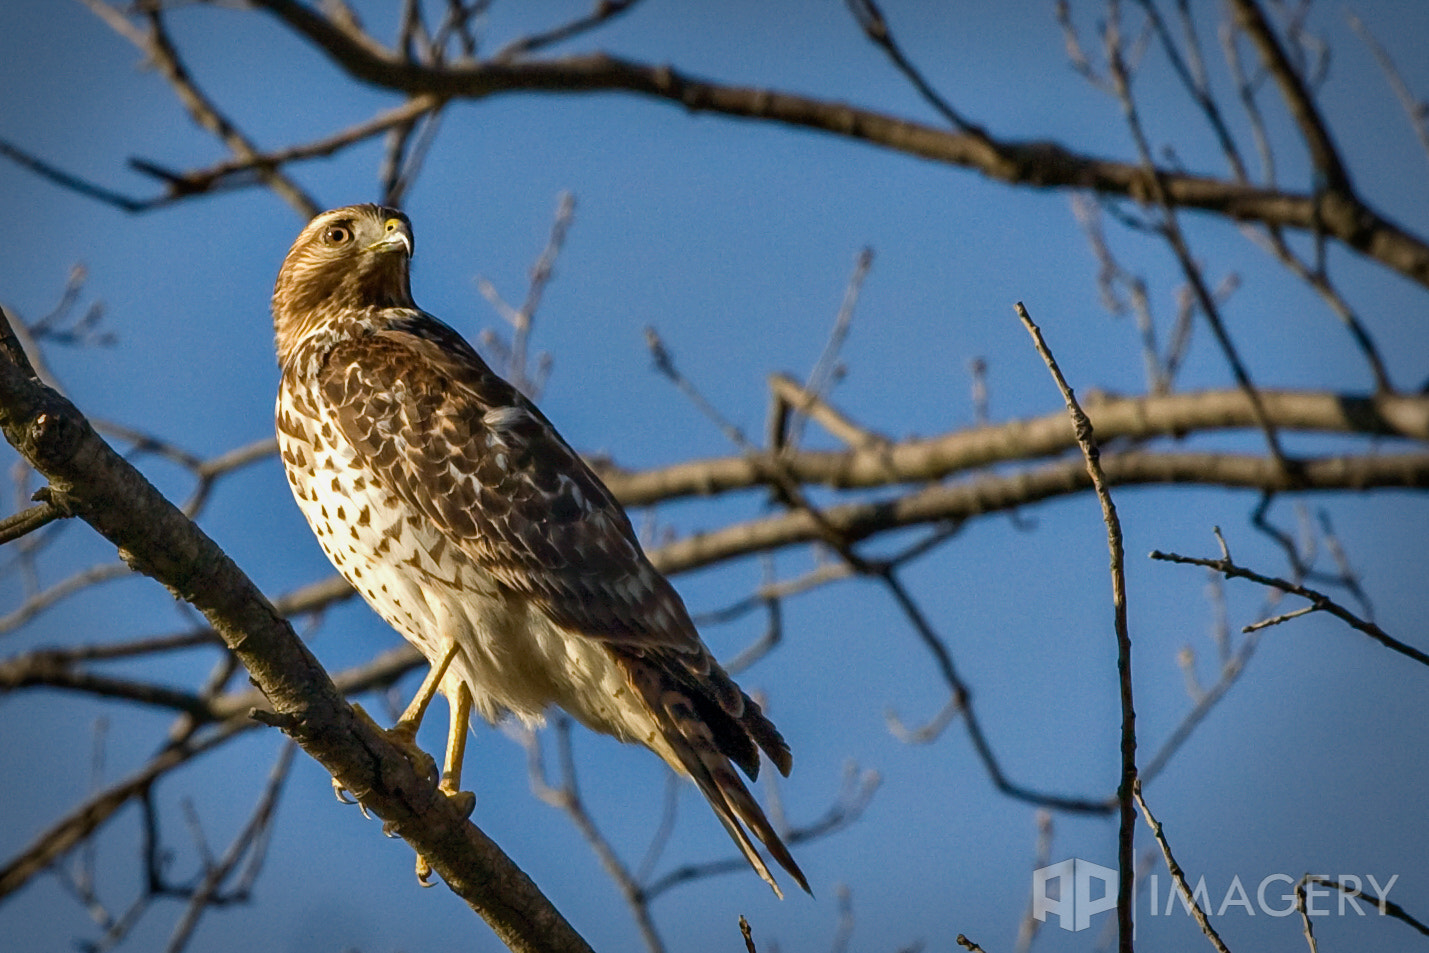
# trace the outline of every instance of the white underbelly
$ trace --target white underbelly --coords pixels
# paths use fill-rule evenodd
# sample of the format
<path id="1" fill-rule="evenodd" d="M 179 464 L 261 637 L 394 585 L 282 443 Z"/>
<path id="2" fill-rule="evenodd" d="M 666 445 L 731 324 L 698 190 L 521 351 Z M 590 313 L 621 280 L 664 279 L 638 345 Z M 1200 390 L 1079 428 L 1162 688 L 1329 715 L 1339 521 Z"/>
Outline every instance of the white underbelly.
<path id="1" fill-rule="evenodd" d="M 460 647 L 440 688 L 451 699 L 463 682 L 471 693 L 474 709 L 493 723 L 509 712 L 528 724 L 539 724 L 548 705 L 558 704 L 589 728 L 651 746 L 660 733 L 610 652 L 598 640 L 566 632 L 553 624 L 536 603 L 500 585 L 425 519 L 407 519 L 411 511 L 352 465 L 353 453 L 345 445 L 325 446 L 316 454 L 289 439 L 280 429 L 279 438 L 288 477 L 296 499 L 329 559 L 372 608 L 436 665 L 455 641 Z"/>

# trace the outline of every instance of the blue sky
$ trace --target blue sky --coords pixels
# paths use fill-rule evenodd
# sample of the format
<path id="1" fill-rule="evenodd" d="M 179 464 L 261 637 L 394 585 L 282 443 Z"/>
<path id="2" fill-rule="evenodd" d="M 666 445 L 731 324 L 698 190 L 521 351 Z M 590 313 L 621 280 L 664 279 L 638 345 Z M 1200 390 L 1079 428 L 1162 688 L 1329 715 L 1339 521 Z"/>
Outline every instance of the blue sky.
<path id="1" fill-rule="evenodd" d="M 1061 402 L 1011 309 L 1026 301 L 1075 387 L 1134 394 L 1145 387 L 1134 325 L 1100 308 L 1093 260 L 1064 193 L 1015 190 L 961 171 L 810 133 L 686 113 L 669 105 L 611 95 L 520 95 L 451 107 L 407 208 L 416 229 L 415 298 L 468 336 L 502 323 L 477 292 L 478 275 L 518 302 L 562 190 L 577 195 L 576 219 L 539 316 L 535 344 L 555 359 L 542 407 L 575 446 L 641 468 L 732 452 L 720 433 L 651 368 L 641 329 L 653 325 L 706 397 L 749 434 L 762 433 L 770 371 L 805 375 L 819 357 L 859 249 L 875 249 L 834 401 L 863 424 L 896 437 L 970 426 L 968 360 L 986 358 L 995 421 L 1054 412 Z M 766 694 L 796 757 L 782 800 L 796 823 L 823 812 L 849 759 L 884 778 L 865 820 L 797 853 L 819 897 L 776 902 L 753 874 L 702 881 L 662 897 L 654 912 L 672 949 L 730 949 L 743 912 L 762 943 L 822 951 L 836 932 L 835 884 L 851 887 L 858 949 L 953 949 L 959 931 L 994 949 L 1010 949 L 1027 899 L 1036 838 L 1034 809 L 994 792 L 958 723 L 931 745 L 910 748 L 889 737 L 886 710 L 920 721 L 939 709 L 944 694 L 925 650 L 878 587 L 851 581 L 787 603 L 785 645 L 741 680 Z M 1148 792 L 1186 869 L 1203 874 L 1217 903 L 1235 875 L 1249 885 L 1277 872 L 1400 876 L 1390 898 L 1429 914 L 1429 833 L 1422 818 L 1425 671 L 1318 615 L 1267 633 L 1248 671 Z M 269 435 L 276 379 L 267 302 L 279 261 L 302 222 L 272 194 L 245 190 L 132 217 L 0 163 L 9 241 L 0 262 L 0 300 L 30 320 L 50 309 L 76 262 L 88 269 L 84 301 L 103 301 L 113 348 L 50 350 L 55 372 L 83 411 L 150 431 L 205 456 Z M 1004 515 L 977 521 L 906 576 L 958 659 L 1008 776 L 1032 787 L 1096 797 L 1114 790 L 1118 715 L 1104 531 L 1088 496 L 1028 509 L 1022 530 Z M 253 904 L 209 914 L 191 950 L 495 950 L 491 933 L 446 891 L 417 889 L 409 849 L 333 801 L 322 769 L 300 757 Z M 180 169 L 221 159 L 221 148 L 189 122 L 161 79 L 79 4 L 24 0 L 0 6 L 0 134 L 81 176 L 142 195 L 149 183 L 124 165 L 134 155 Z M 999 136 L 1052 139 L 1099 155 L 1131 156 L 1117 106 L 1070 70 L 1049 5 L 890 3 L 885 12 L 910 56 L 960 109 Z M 647 6 L 586 44 L 735 83 L 777 87 L 936 121 L 835 2 Z M 1247 524 L 1251 495 L 1196 489 L 1122 491 L 1141 743 L 1153 751 L 1189 708 L 1176 653 L 1193 645 L 1205 683 L 1214 679 L 1204 574 L 1144 559 L 1151 548 L 1213 556 L 1218 524 L 1241 562 L 1281 573 L 1277 552 Z M 264 147 L 335 131 L 396 100 L 350 83 L 261 14 L 195 7 L 172 18 L 195 76 Z M 25 692 L 0 698 L 0 853 L 7 857 L 87 792 L 94 719 L 108 718 L 108 779 L 137 768 L 160 742 L 168 718 L 73 697 Z M 1231 226 L 1188 216 L 1189 239 L 1214 282 L 1234 270 L 1243 282 L 1227 310 L 1231 331 L 1262 386 L 1368 390 L 1370 378 L 1334 317 Z M 565 819 L 529 795 L 521 749 L 482 726 L 468 758 L 479 823 L 529 872 L 598 949 L 639 948 L 616 891 Z M 1425 157 L 1339 5 L 1311 17 L 1335 51 L 1322 102 L 1364 195 L 1416 232 L 1429 230 Z M 1422 595 L 1426 507 L 1418 494 L 1307 498 L 1329 512 L 1387 629 L 1422 647 L 1429 617 Z M 331 572 L 271 460 L 223 483 L 202 524 L 271 596 Z M 260 790 L 280 739 L 263 731 L 160 784 L 177 872 L 196 864 L 177 806 L 191 798 L 213 843 L 227 843 Z M 637 864 L 660 813 L 663 768 L 646 753 L 580 734 L 577 763 L 593 812 L 626 859 Z M 4 651 L 173 631 L 189 623 L 157 585 L 130 579 L 74 599 L 5 640 Z M 1329 263 L 1380 342 L 1397 385 L 1417 388 L 1429 350 L 1423 291 L 1337 249 Z M 1138 86 L 1151 137 L 1190 169 L 1219 174 L 1223 164 L 1153 52 Z M 95 930 L 50 877 L 0 906 L 0 931 L 23 949 L 62 950 Z M 1413 91 L 1429 97 L 1429 7 L 1385 0 L 1353 8 L 1393 53 Z M 351 665 L 398 641 L 363 605 L 332 610 L 310 643 L 330 669 Z M 378 147 L 297 168 L 296 177 L 328 207 L 377 197 Z M 661 867 L 730 853 L 725 836 L 692 791 L 682 792 L 679 829 Z M 101 888 L 117 907 L 136 886 L 137 819 L 129 812 L 100 841 Z M 1179 279 L 1166 252 L 1111 229 L 1123 265 L 1146 274 L 1164 335 Z M 733 603 L 761 579 L 751 561 L 676 579 L 694 612 Z M 1114 823 L 1058 816 L 1052 856 L 1114 862 Z M 683 534 L 759 515 L 761 497 L 662 506 L 659 521 Z M 1232 949 L 1298 947 L 1298 921 L 1228 913 L 1220 925 Z M 582 3 L 498 4 L 488 26 L 492 42 L 584 12 Z M 1406 928 L 1348 915 L 1316 926 L 1338 948 L 1398 949 Z M 46 583 L 113 553 L 80 526 L 42 566 Z M 1180 389 L 1228 387 L 1231 378 L 1199 326 Z M 213 660 L 197 652 L 149 663 L 132 673 L 193 686 Z M 1281 180 L 1303 188 L 1307 169 L 1281 112 L 1272 111 Z M 1145 944 L 1182 947 L 1196 941 L 1185 917 L 1143 920 Z M 704 633 L 726 658 L 761 634 L 752 617 Z M 1260 593 L 1235 584 L 1226 591 L 1233 626 L 1255 619 Z M 174 915 L 162 908 L 140 925 L 130 949 L 161 945 Z M 188 488 L 176 467 L 145 457 L 144 472 L 174 495 Z M 1048 927 L 1038 949 L 1088 949 L 1093 940 Z M 1244 435 L 1193 439 L 1191 446 L 1257 450 Z M 384 39 L 396 15 L 377 3 L 362 6 Z M 781 577 L 810 566 L 807 552 L 779 554 Z M 421 740 L 440 748 L 445 712 L 437 709 Z M 1323 453 L 1333 442 L 1291 439 L 1292 450 Z M 14 578 L 0 581 L 7 607 L 21 598 Z M 1273 514 L 1293 526 L 1288 499 Z"/>

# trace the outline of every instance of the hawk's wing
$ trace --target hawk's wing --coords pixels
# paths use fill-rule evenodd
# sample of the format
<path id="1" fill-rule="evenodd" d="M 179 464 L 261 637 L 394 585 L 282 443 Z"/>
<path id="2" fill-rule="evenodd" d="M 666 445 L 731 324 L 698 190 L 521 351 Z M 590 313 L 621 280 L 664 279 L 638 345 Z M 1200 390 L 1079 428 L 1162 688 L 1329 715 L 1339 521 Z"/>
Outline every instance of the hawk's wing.
<path id="1" fill-rule="evenodd" d="M 701 654 L 704 649 L 679 596 L 642 553 L 627 515 L 601 482 L 532 403 L 491 370 L 459 335 L 424 314 L 407 330 L 389 330 L 336 345 L 318 375 L 319 388 L 334 412 L 344 436 L 393 492 L 418 511 L 502 584 L 534 600 L 562 627 L 615 643 Z"/>

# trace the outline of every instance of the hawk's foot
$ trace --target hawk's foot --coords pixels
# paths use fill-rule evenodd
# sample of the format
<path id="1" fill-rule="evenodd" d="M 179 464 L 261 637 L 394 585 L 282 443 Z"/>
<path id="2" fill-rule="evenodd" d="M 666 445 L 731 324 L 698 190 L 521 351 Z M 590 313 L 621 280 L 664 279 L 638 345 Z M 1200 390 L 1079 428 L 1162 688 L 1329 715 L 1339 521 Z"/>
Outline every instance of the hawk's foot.
<path id="1" fill-rule="evenodd" d="M 419 721 L 406 719 L 400 720 L 390 729 L 384 729 L 357 703 L 351 707 L 358 718 L 366 722 L 373 731 L 383 736 L 400 751 L 422 779 L 434 780 L 440 777 L 434 758 L 416 745 L 415 737 Z M 366 818 L 371 816 L 358 800 L 348 798 L 350 792 L 334 778 L 332 782 L 335 797 L 344 804 L 357 804 Z"/>

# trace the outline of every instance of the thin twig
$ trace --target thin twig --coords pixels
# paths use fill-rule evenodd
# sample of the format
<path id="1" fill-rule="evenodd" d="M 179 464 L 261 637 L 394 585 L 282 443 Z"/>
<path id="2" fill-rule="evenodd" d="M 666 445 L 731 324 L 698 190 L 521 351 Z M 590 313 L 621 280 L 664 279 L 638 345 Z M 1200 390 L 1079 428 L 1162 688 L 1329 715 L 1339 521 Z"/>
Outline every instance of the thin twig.
<path id="1" fill-rule="evenodd" d="M 263 858 L 267 836 L 271 831 L 278 799 L 291 767 L 297 746 L 288 740 L 269 774 L 268 781 L 248 821 L 235 837 L 229 849 L 217 863 L 207 863 L 203 879 L 193 891 L 183 914 L 175 926 L 166 949 L 166 953 L 180 953 L 192 937 L 203 914 L 213 905 L 220 885 L 247 855 L 253 860 L 243 878 L 251 883 Z"/>
<path id="2" fill-rule="evenodd" d="M 1180 225 L 1176 206 L 1167 195 L 1162 172 L 1156 164 L 1131 89 L 1131 78 L 1114 16 L 1106 25 L 1106 43 L 1109 75 L 1123 110 L 1123 117 L 1135 144 L 1150 187 L 1152 200 L 1161 213 L 1159 231 L 1173 253 L 1238 385 L 1245 393 L 1272 456 L 1291 480 L 1297 472 L 1283 450 L 1279 437 L 1266 412 L 1260 394 L 1229 335 L 1215 297 L 1207 285 L 1202 268 L 1193 257 Z M 1234 0 L 1247 5 L 1251 0 Z"/>
<path id="3" fill-rule="evenodd" d="M 1400 905 L 1387 899 L 1386 895 L 1371 901 L 1379 908 L 1381 915 L 1387 915 L 1404 922 L 1422 935 L 1429 936 L 1429 926 L 1412 916 Z M 1332 879 L 1307 874 L 1302 880 L 1315 883 L 1338 890 L 1352 898 L 1364 895 L 1359 887 L 1352 888 Z M 1387 884 L 1384 890 L 1387 894 Z"/>
<path id="4" fill-rule="evenodd" d="M 224 142 L 240 160 L 254 162 L 260 154 L 256 147 L 195 83 L 170 37 L 162 15 L 162 8 L 157 6 L 142 8 L 141 13 L 149 28 L 146 34 L 129 23 L 121 13 L 102 0 L 82 0 L 92 11 L 144 53 L 166 79 L 195 122 Z M 312 218 L 322 209 L 302 188 L 278 169 L 255 165 L 254 174 L 305 218 Z"/>
<path id="5" fill-rule="evenodd" d="M 840 417 L 825 404 L 830 389 L 838 375 L 838 357 L 849 333 L 854 312 L 865 280 L 873 262 L 873 250 L 865 247 L 858 255 L 827 342 L 802 388 L 802 400 L 792 407 L 793 414 L 787 425 L 780 428 L 782 439 L 776 446 L 781 453 L 797 448 L 801 440 L 805 422 L 816 403 L 824 405 L 824 419 L 831 420 Z"/>
<path id="6" fill-rule="evenodd" d="M 1280 89 L 1282 99 L 1299 129 L 1324 190 L 1349 196 L 1353 196 L 1348 173 L 1305 80 L 1299 69 L 1292 63 L 1254 0 L 1228 0 L 1234 14 L 1236 26 L 1245 33 L 1257 50 L 1265 67 Z"/>
<path id="7" fill-rule="evenodd" d="M 657 931 L 649 909 L 651 894 L 642 887 L 599 828 L 585 806 L 578 783 L 571 740 L 571 720 L 563 714 L 556 716 L 552 729 L 556 743 L 559 780 L 554 784 L 547 778 L 540 736 L 532 729 L 524 727 L 515 729 L 518 738 L 527 751 L 529 783 L 538 798 L 563 812 L 591 847 L 608 876 L 615 882 L 632 914 L 642 939 L 651 953 L 663 953 L 665 946 Z"/>
<path id="8" fill-rule="evenodd" d="M 632 8 L 640 0 L 599 0 L 591 13 L 550 30 L 520 38 L 509 43 L 491 56 L 492 61 L 500 63 L 514 61 L 526 55 L 586 33 L 600 26 Z"/>
<path id="9" fill-rule="evenodd" d="M 0 153 L 44 179 L 71 191 L 130 212 L 145 211 L 152 207 L 152 200 L 144 199 L 125 194 L 88 181 L 24 150 L 8 140 L 0 139 Z"/>
<path id="10" fill-rule="evenodd" d="M 772 397 L 770 414 L 769 445 L 785 455 L 797 453 L 797 440 L 789 435 L 792 415 L 797 414 L 816 422 L 831 435 L 852 449 L 869 449 L 891 446 L 891 440 L 853 421 L 822 397 L 783 373 L 772 373 L 768 379 Z"/>
<path id="11" fill-rule="evenodd" d="M 18 607 L 0 618 L 0 633 L 10 632 L 24 624 L 49 607 L 78 592 L 99 584 L 130 576 L 134 571 L 123 562 L 99 563 L 77 572 L 58 583 L 29 597 Z"/>
<path id="12" fill-rule="evenodd" d="M 1212 559 L 1184 556 L 1153 549 L 1149 558 L 1175 563 L 1203 566 L 1213 569 L 1227 577 L 1243 578 L 1310 601 L 1310 610 L 1327 612 L 1388 648 L 1424 665 L 1429 665 L 1429 654 L 1393 638 L 1372 622 L 1362 619 L 1322 593 L 1291 581 L 1265 575 L 1237 565 L 1227 557 Z"/>
<path id="13" fill-rule="evenodd" d="M 0 521 L 0 545 L 13 541 L 31 533 L 56 520 L 68 515 L 51 503 L 45 502 L 33 506 Z"/>
<path id="14" fill-rule="evenodd" d="M 1139 771 L 1139 778 L 1147 784 L 1156 778 L 1198 726 L 1241 676 L 1258 646 L 1258 635 L 1252 631 L 1253 627 L 1246 627 L 1247 636 L 1233 655 L 1223 661 L 1220 675 L 1215 684 L 1196 698 L 1193 707 Z"/>
<path id="15" fill-rule="evenodd" d="M 987 142 L 988 136 L 984 130 L 961 115 L 931 85 L 908 59 L 895 39 L 882 12 L 874 0 L 847 0 L 850 10 L 867 38 L 886 53 L 889 58 L 924 100 L 930 105 L 956 130 Z"/>
<path id="16" fill-rule="evenodd" d="M 1131 667 L 1131 643 L 1129 635 L 1122 531 L 1107 479 L 1100 464 L 1100 451 L 1090 422 L 1060 370 L 1040 331 L 1022 303 L 1017 302 L 1016 311 L 1064 398 L 1102 511 L 1108 538 L 1122 720 L 1121 733 L 1121 775 L 1117 795 L 1120 817 L 1118 844 L 1118 866 L 1119 874 L 1117 908 L 1119 948 L 1125 953 L 1131 953 L 1133 947 L 1134 853 L 1134 809 L 1132 801 L 1137 783 L 1135 716 Z"/>
<path id="17" fill-rule="evenodd" d="M 810 823 L 780 831 L 782 839 L 790 847 L 820 839 L 847 828 L 861 817 L 881 783 L 881 777 L 876 771 L 861 771 L 851 763 L 845 770 L 841 789 L 835 801 L 823 815 Z M 644 895 L 649 902 L 674 887 L 700 879 L 747 869 L 747 862 L 742 857 L 732 856 L 720 860 L 684 865 L 645 885 Z"/>
<path id="18" fill-rule="evenodd" d="M 1169 871 L 1184 903 L 1188 905 L 1201 930 L 1218 953 L 1230 953 L 1210 922 L 1205 911 L 1201 909 L 1187 882 L 1186 876 L 1174 857 L 1161 824 L 1150 811 L 1142 795 L 1140 779 L 1133 784 L 1133 794 L 1135 801 L 1161 850 Z"/>
<path id="19" fill-rule="evenodd" d="M 1352 29 L 1363 41 L 1374 57 L 1396 97 L 1405 111 L 1409 122 L 1426 154 L 1429 155 L 1429 110 L 1424 102 L 1417 99 L 1409 88 L 1389 54 L 1359 17 L 1347 9 L 1346 16 Z"/>

